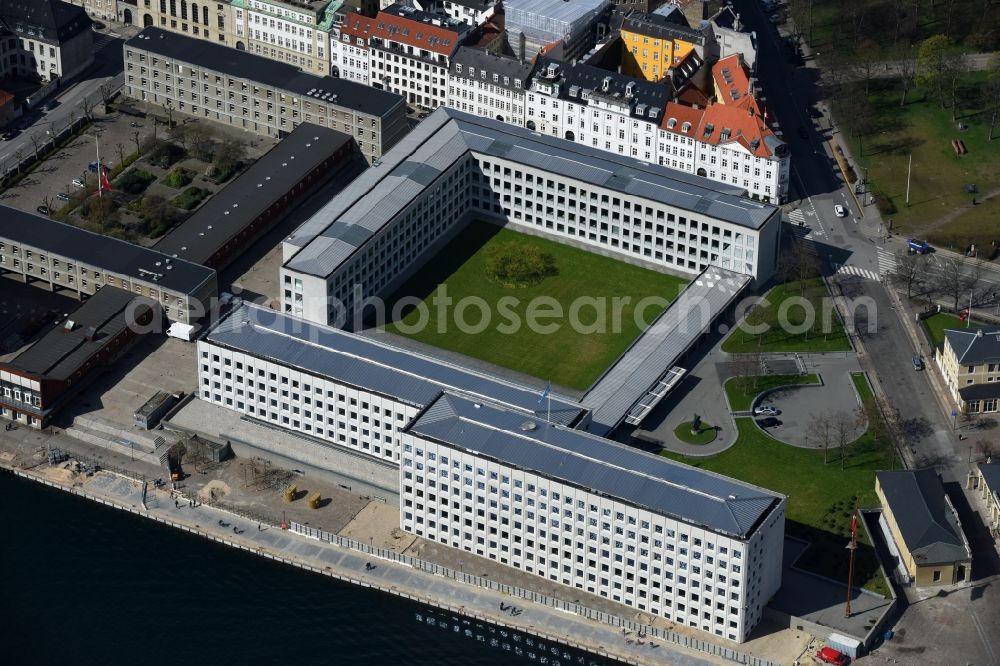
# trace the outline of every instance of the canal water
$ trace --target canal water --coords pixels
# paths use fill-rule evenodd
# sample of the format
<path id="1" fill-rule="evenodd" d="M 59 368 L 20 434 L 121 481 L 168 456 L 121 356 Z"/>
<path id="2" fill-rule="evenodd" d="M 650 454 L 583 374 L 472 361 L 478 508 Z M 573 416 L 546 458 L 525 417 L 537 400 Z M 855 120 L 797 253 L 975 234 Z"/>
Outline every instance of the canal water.
<path id="1" fill-rule="evenodd" d="M 245 553 L 0 472 L 0 663 L 11 664 L 121 664 L 125 663 L 242 664 L 422 664 L 466 666 L 513 664 L 601 666 L 609 661 L 529 636 L 332 580 Z"/>

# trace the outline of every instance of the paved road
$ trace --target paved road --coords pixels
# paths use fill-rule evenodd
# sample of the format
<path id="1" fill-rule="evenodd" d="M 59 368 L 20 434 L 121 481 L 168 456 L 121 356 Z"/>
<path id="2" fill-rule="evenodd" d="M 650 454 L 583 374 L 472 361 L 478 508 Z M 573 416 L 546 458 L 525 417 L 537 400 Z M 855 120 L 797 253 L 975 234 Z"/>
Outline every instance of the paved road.
<path id="1" fill-rule="evenodd" d="M 95 104 L 101 101 L 100 87 L 109 81 L 114 89 L 119 88 L 124 82 L 123 70 L 122 39 L 103 34 L 95 35 L 95 61 L 93 66 L 55 96 L 60 104 L 50 112 L 32 111 L 34 122 L 15 138 L 8 142 L 0 142 L 0 174 L 12 168 L 16 162 L 15 154 L 20 150 L 24 156 L 33 152 L 32 134 L 40 138 L 45 137 L 47 131 L 61 131 L 70 124 L 73 118 L 83 117 L 82 101 L 86 99 Z"/>

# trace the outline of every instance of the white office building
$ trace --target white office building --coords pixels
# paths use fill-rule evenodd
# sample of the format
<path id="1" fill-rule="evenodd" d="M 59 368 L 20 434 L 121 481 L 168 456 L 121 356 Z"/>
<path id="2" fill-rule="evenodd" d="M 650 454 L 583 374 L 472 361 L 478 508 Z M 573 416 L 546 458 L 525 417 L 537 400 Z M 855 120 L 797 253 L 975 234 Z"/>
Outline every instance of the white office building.
<path id="1" fill-rule="evenodd" d="M 198 396 L 205 401 L 231 409 L 250 420 L 287 429 L 326 445 L 341 447 L 398 465 L 401 430 L 444 389 L 476 399 L 489 399 L 521 412 L 523 417 L 544 418 L 549 414 L 552 421 L 573 426 L 584 418 L 584 408 L 553 395 L 551 411 L 539 402 L 539 389 L 528 388 L 340 330 L 308 323 L 253 304 L 240 304 L 198 341 Z"/>
<path id="2" fill-rule="evenodd" d="M 403 432 L 401 463 L 401 526 L 406 531 L 620 603 L 739 643 L 746 640 L 781 581 L 785 498 L 770 491 L 675 462 L 576 430 L 526 418 L 521 414 L 445 392 L 417 416 Z"/>
<path id="3" fill-rule="evenodd" d="M 334 26 L 335 14 L 341 3 L 334 0 L 317 0 L 297 2 L 276 0 L 233 0 L 232 14 L 231 46 L 268 58 L 289 63 L 311 73 L 323 76 L 330 74 L 330 39 Z"/>
<path id="4" fill-rule="evenodd" d="M 321 324 L 347 325 L 369 297 L 386 294 L 429 258 L 427 250 L 471 220 L 485 220 L 616 256 L 623 260 L 693 276 L 714 265 L 764 282 L 774 273 L 781 215 L 776 207 L 744 198 L 745 189 L 720 185 L 692 175 L 567 142 L 450 109 L 437 110 L 283 242 L 282 286 L 284 311 Z"/>

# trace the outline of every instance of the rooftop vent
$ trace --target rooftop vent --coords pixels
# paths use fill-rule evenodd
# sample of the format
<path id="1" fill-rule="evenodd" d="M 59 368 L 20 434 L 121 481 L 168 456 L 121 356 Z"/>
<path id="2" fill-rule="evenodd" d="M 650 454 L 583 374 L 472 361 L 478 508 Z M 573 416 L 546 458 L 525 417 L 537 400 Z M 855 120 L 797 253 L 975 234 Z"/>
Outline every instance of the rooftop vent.
<path id="1" fill-rule="evenodd" d="M 528 419 L 521 424 L 521 430 L 525 432 L 531 432 L 537 430 L 537 423 Z"/>

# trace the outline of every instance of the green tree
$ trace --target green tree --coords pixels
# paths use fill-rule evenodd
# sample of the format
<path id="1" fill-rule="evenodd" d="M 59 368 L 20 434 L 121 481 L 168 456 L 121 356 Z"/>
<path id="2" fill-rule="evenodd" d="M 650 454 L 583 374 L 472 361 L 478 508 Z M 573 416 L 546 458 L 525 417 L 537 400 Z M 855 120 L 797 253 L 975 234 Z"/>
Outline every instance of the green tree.
<path id="1" fill-rule="evenodd" d="M 245 146 L 242 142 L 230 140 L 224 140 L 217 148 L 213 160 L 213 164 L 218 171 L 222 174 L 228 174 L 236 170 L 241 162 L 246 156 Z"/>
<path id="2" fill-rule="evenodd" d="M 552 257 L 543 253 L 535 244 L 513 241 L 499 244 L 489 249 L 485 256 L 486 271 L 489 278 L 506 286 L 519 287 L 538 283 L 547 276 L 555 274 L 555 265 Z"/>
<path id="3" fill-rule="evenodd" d="M 118 220 L 118 216 L 117 205 L 109 192 L 101 196 L 93 195 L 87 200 L 85 213 L 87 221 L 103 228 Z"/>
<path id="4" fill-rule="evenodd" d="M 949 39 L 944 35 L 938 34 L 924 40 L 918 48 L 917 61 L 917 82 L 928 89 L 943 110 L 948 96 L 948 73 L 952 56 L 952 50 Z"/>
<path id="5" fill-rule="evenodd" d="M 165 230 L 171 226 L 175 217 L 175 212 L 173 208 L 164 197 L 157 195 L 147 195 L 142 200 L 140 204 L 139 211 L 146 223 L 146 227 L 145 231 L 151 235 L 159 235 Z"/>

